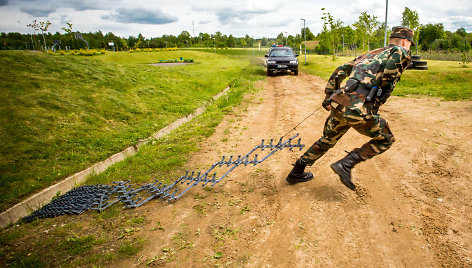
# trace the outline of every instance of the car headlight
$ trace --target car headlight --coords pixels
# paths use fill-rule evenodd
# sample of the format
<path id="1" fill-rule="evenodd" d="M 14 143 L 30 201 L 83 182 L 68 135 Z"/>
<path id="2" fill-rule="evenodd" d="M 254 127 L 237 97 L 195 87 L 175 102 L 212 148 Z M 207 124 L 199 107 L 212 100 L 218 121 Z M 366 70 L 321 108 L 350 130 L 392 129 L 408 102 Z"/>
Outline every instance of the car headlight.
<path id="1" fill-rule="evenodd" d="M 292 61 L 290 61 L 290 64 L 297 64 L 299 62 L 296 60 Z"/>
<path id="2" fill-rule="evenodd" d="M 269 60 L 268 62 L 267 60 L 267 64 L 276 64 L 276 61 Z"/>

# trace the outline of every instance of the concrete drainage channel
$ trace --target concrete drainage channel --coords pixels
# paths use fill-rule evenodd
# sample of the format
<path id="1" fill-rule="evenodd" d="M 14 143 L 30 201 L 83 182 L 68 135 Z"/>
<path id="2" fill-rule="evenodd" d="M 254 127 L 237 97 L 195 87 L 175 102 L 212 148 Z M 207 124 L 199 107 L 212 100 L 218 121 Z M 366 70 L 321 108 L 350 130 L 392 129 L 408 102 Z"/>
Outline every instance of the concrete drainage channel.
<path id="1" fill-rule="evenodd" d="M 8 209 L 0 214 L 0 229 L 19 220 L 21 218 L 26 216 L 34 210 L 42 206 L 46 203 L 50 202 L 53 197 L 59 192 L 64 193 L 70 190 L 85 181 L 90 174 L 98 174 L 104 171 L 113 164 L 121 161 L 128 157 L 132 156 L 137 153 L 140 147 L 152 140 L 165 136 L 182 125 L 188 122 L 205 111 L 207 106 L 205 105 L 196 109 L 195 112 L 185 117 L 179 119 L 159 131 L 147 139 L 141 140 L 135 145 L 131 146 L 101 162 L 97 163 L 86 169 L 76 173 L 68 177 L 62 181 L 45 189 Z M 221 92 L 213 97 L 212 101 L 215 101 L 226 93 L 231 88 L 228 86 Z"/>

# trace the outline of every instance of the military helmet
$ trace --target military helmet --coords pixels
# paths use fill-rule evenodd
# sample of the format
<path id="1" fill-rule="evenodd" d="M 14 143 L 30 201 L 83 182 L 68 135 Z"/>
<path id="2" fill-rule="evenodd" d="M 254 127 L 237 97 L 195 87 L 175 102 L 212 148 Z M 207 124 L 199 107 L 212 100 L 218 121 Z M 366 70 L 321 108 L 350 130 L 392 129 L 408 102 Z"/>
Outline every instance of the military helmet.
<path id="1" fill-rule="evenodd" d="M 393 27 L 392 31 L 390 35 L 390 38 L 401 38 L 406 39 L 412 42 L 412 46 L 415 46 L 415 44 L 413 40 L 414 32 L 414 31 L 408 28 L 399 26 L 395 26 L 397 27 Z"/>

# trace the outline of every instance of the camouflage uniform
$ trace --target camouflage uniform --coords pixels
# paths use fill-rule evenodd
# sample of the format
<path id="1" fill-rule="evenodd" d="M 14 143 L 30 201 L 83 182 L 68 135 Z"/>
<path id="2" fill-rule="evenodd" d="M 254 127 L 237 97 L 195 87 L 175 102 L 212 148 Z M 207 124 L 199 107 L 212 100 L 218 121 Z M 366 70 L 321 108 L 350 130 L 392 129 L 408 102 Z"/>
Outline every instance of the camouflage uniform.
<path id="1" fill-rule="evenodd" d="M 329 79 L 325 89 L 326 99 L 331 98 L 331 112 L 326 121 L 322 137 L 316 142 L 301 156 L 300 160 L 310 166 L 327 151 L 334 146 L 341 137 L 352 127 L 362 134 L 372 138 L 369 142 L 353 150 L 364 160 L 371 158 L 386 151 L 394 143 L 394 138 L 385 119 L 381 118 L 377 113 L 377 108 L 387 100 L 400 78 L 402 73 L 410 63 L 411 59 L 408 51 L 401 46 L 391 44 L 386 47 L 377 49 L 357 57 L 353 60 L 337 68 Z M 366 102 L 366 96 L 372 87 L 379 87 L 382 93 L 370 102 Z M 336 75 L 341 80 L 349 77 L 348 81 L 344 87 L 334 92 L 335 79 Z M 395 37 L 392 33 L 391 37 Z"/>

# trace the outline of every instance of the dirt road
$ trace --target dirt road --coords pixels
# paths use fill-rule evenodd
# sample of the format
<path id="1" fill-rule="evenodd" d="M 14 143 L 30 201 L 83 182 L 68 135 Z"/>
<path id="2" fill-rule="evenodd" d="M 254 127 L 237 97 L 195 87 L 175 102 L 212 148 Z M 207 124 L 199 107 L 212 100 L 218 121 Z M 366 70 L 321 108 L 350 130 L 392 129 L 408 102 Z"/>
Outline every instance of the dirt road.
<path id="1" fill-rule="evenodd" d="M 338 144 L 308 170 L 314 173 L 315 179 L 305 184 L 288 185 L 284 179 L 291 169 L 291 164 L 304 152 L 283 150 L 258 166 L 238 167 L 225 181 L 210 189 L 195 188 L 176 203 L 167 205 L 157 201 L 137 209 L 137 213 L 146 215 L 148 224 L 142 231 L 147 240 L 145 249 L 135 258 L 118 265 L 123 267 L 153 265 L 173 267 L 211 267 L 215 265 L 236 267 L 472 267 L 472 145 L 470 140 L 472 131 L 472 102 L 442 102 L 438 99 L 428 98 L 393 97 L 381 109 L 382 116 L 387 119 L 396 139 L 391 149 L 379 156 L 358 165 L 353 172 L 354 181 L 360 190 L 353 192 L 343 186 L 328 165 L 346 154 L 343 150 L 350 150 L 365 143 L 368 139 L 351 129 Z M 263 139 L 280 137 L 318 107 L 322 100 L 325 80 L 302 73 L 298 76 L 288 75 L 269 77 L 258 85 L 263 89 L 225 119 L 210 138 L 203 142 L 203 149 L 192 157 L 187 169 L 204 170 L 224 155 L 245 154 Z M 327 111 L 320 110 L 297 129 L 303 143 L 309 146 L 320 137 Z"/>

